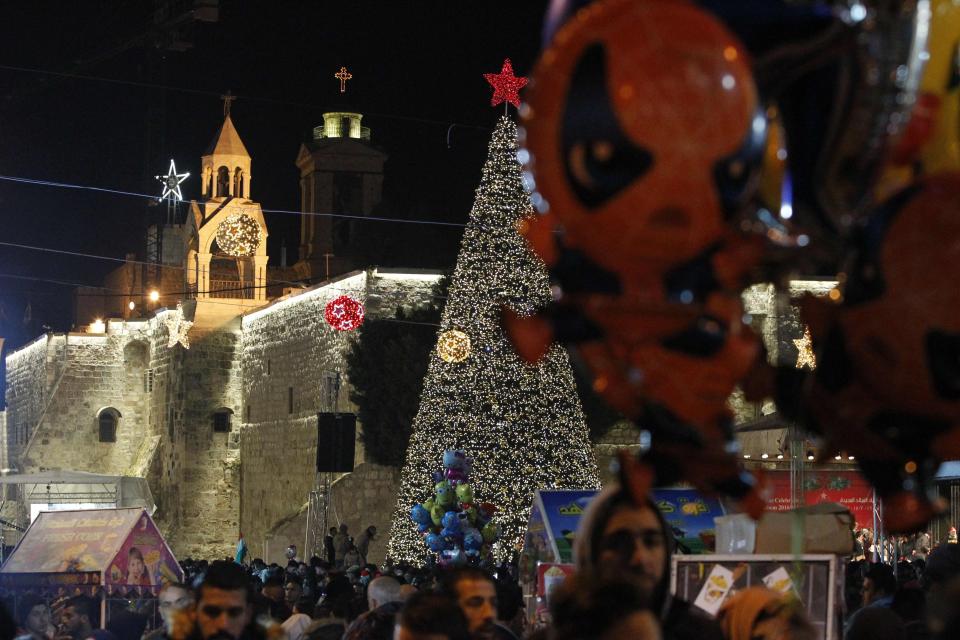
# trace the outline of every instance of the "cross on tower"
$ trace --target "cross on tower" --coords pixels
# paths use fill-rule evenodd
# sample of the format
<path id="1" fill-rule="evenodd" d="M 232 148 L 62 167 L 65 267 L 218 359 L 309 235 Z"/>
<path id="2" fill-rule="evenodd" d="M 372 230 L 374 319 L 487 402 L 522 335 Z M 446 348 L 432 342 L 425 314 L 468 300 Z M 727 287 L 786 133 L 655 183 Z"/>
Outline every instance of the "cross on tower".
<path id="1" fill-rule="evenodd" d="M 352 79 L 352 75 L 347 70 L 345 66 L 342 66 L 338 72 L 333 76 L 340 81 L 340 92 L 344 93 L 346 89 L 346 81 Z"/>
<path id="2" fill-rule="evenodd" d="M 237 97 L 233 95 L 229 89 L 226 94 L 219 96 L 224 102 L 224 118 L 230 115 L 231 104 Z"/>

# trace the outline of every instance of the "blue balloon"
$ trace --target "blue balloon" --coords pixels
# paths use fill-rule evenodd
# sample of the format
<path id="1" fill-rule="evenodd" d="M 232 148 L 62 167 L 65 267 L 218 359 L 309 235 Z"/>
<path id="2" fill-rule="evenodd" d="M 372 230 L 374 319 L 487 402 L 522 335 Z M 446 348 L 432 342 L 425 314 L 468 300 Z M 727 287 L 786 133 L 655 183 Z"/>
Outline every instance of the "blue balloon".
<path id="1" fill-rule="evenodd" d="M 421 525 L 432 523 L 429 511 L 421 504 L 416 504 L 411 509 L 411 517 L 414 522 Z"/>
<path id="2" fill-rule="evenodd" d="M 431 551 L 438 552 L 442 551 L 444 548 L 444 541 L 440 534 L 432 533 L 426 536 L 425 541 L 428 547 Z"/>
<path id="3" fill-rule="evenodd" d="M 431 530 L 431 525 L 423 523 L 417 525 L 418 527 L 418 533 L 423 534 Z"/>
<path id="4" fill-rule="evenodd" d="M 472 528 L 464 531 L 464 540 L 463 545 L 466 550 L 479 550 L 483 543 L 482 535 L 479 530 Z"/>
<path id="5" fill-rule="evenodd" d="M 454 511 L 447 511 L 442 518 L 442 526 L 455 532 L 460 532 L 462 524 L 458 513 Z"/>

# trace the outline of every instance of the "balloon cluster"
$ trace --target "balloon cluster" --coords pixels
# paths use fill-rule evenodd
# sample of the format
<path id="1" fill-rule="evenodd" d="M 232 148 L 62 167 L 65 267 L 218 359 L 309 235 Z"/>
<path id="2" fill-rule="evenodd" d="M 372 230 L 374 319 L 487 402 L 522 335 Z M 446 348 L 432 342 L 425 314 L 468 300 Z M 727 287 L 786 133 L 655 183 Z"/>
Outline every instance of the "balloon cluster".
<path id="1" fill-rule="evenodd" d="M 445 471 L 433 473 L 435 494 L 424 502 L 413 506 L 410 513 L 412 521 L 416 523 L 428 549 L 436 554 L 439 564 L 453 566 L 477 564 L 490 557 L 490 546 L 499 536 L 499 527 L 492 519 L 496 509 L 491 503 L 476 503 L 472 488 L 468 481 L 471 468 L 471 463 L 464 451 L 451 449 L 444 452 L 443 461 Z"/>
<path id="2" fill-rule="evenodd" d="M 939 461 L 960 456 L 960 244 L 960 151 L 960 92 L 951 71 L 960 37 L 960 10 L 945 0 L 935 0 L 933 13 L 914 0 L 901 3 L 831 1 L 552 0 L 547 22 L 548 45 L 537 67 L 524 109 L 523 151 L 532 202 L 540 215 L 521 232 L 550 269 L 556 301 L 534 318 L 504 312 L 504 324 L 521 357 L 536 361 L 552 341 L 562 341 L 593 376 L 593 387 L 608 403 L 652 432 L 652 444 L 625 480 L 636 494 L 657 483 L 687 480 L 702 490 L 732 497 L 754 516 L 762 509 L 761 479 L 745 474 L 736 458 L 728 396 L 739 386 L 751 402 L 774 398 L 781 413 L 822 439 L 822 455 L 852 454 L 887 506 L 885 523 L 891 532 L 919 529 L 942 508 L 934 496 L 933 479 Z M 817 366 L 812 372 L 768 363 L 762 342 L 745 323 L 740 295 L 746 286 L 771 281 L 784 288 L 790 277 L 819 275 L 836 272 L 838 284 L 828 298 L 801 302 L 800 317 L 810 330 Z"/>

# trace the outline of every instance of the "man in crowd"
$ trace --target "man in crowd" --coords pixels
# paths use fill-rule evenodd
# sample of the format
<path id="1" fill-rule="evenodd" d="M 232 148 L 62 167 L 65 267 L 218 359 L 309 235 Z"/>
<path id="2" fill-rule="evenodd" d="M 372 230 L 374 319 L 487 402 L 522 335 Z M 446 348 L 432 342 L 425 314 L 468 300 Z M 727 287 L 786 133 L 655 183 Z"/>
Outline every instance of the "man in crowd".
<path id="1" fill-rule="evenodd" d="M 331 567 L 335 566 L 336 553 L 335 552 L 335 544 L 334 542 L 337 531 L 336 527 L 331 527 L 328 533 L 324 538 L 324 545 L 326 560 Z"/>
<path id="2" fill-rule="evenodd" d="M 196 618 L 197 633 L 202 640 L 255 640 L 263 636 L 252 623 L 254 594 L 247 575 L 242 567 L 232 562 L 217 561 L 211 563 L 202 582 L 197 591 Z"/>
<path id="3" fill-rule="evenodd" d="M 852 614 L 845 624 L 845 635 L 855 634 L 862 634 L 862 626 L 868 624 L 866 620 L 874 620 L 875 616 L 863 616 L 863 612 L 869 609 L 877 608 L 890 609 L 892 605 L 897 588 L 897 581 L 891 566 L 879 563 L 875 563 L 868 566 L 864 576 L 862 590 L 862 607 Z"/>
<path id="4" fill-rule="evenodd" d="M 614 484 L 600 493 L 591 503 L 580 523 L 575 539 L 575 560 L 578 570 L 592 572 L 601 580 L 616 579 L 628 579 L 649 596 L 649 609 L 654 612 L 662 627 L 663 637 L 668 640 L 721 640 L 722 633 L 718 623 L 692 607 L 689 603 L 671 596 L 669 585 L 669 570 L 673 544 L 672 532 L 653 502 L 648 497 L 637 505 L 626 490 Z"/>
<path id="5" fill-rule="evenodd" d="M 508 638 L 513 635 L 504 628 L 497 625 L 497 595 L 495 583 L 489 574 L 479 568 L 471 567 L 461 567 L 449 571 L 442 576 L 438 591 L 455 601 L 460 607 L 467 620 L 468 628 L 472 638 L 479 639 Z"/>
<path id="6" fill-rule="evenodd" d="M 339 569 L 344 569 L 344 558 L 352 543 L 351 539 L 348 532 L 348 527 L 346 523 L 341 523 L 333 541 L 335 554 L 335 566 Z"/>
<path id="7" fill-rule="evenodd" d="M 473 636 L 469 633 L 467 621 L 461 608 L 454 599 L 442 594 L 426 592 L 418 592 L 408 599 L 398 614 L 394 632 L 394 640 L 472 640 Z"/>
<path id="8" fill-rule="evenodd" d="M 186 585 L 179 583 L 169 583 L 163 586 L 158 596 L 158 609 L 162 622 L 162 626 L 146 635 L 143 640 L 158 640 L 165 638 L 183 637 L 184 634 L 177 632 L 181 627 L 189 622 L 189 615 L 192 611 L 195 602 L 193 592 Z"/>
<path id="9" fill-rule="evenodd" d="M 53 629 L 50 607 L 37 595 L 27 594 L 20 599 L 17 609 L 17 621 L 26 634 L 19 636 L 16 640 L 49 640 Z"/>
<path id="10" fill-rule="evenodd" d="M 303 595 L 302 580 L 299 576 L 292 575 L 288 572 L 284 586 L 284 595 L 286 603 L 292 610 Z"/>
<path id="11" fill-rule="evenodd" d="M 60 613 L 60 626 L 57 633 L 60 639 L 85 640 L 92 634 L 94 628 L 99 627 L 99 619 L 92 599 L 81 595 L 70 598 L 66 601 Z"/>
<path id="12" fill-rule="evenodd" d="M 276 620 L 282 622 L 292 615 L 292 609 L 286 602 L 284 587 L 284 577 L 282 573 L 274 573 L 267 576 L 262 588 L 261 593 L 269 602 L 270 616 Z"/>
<path id="13" fill-rule="evenodd" d="M 381 619 L 386 620 L 393 617 L 401 607 L 400 584 L 396 579 L 388 576 L 382 576 L 372 580 L 367 588 L 367 597 L 368 611 L 362 614 L 350 624 L 345 633 L 345 637 L 357 637 L 361 629 L 365 626 L 364 618 L 374 615 Z M 389 625 L 392 629 L 393 620 L 389 619 Z"/>
<path id="14" fill-rule="evenodd" d="M 368 562 L 367 558 L 370 541 L 375 539 L 377 531 L 376 527 L 370 524 L 358 538 L 356 542 L 357 551 L 360 557 L 360 564 L 364 566 Z"/>

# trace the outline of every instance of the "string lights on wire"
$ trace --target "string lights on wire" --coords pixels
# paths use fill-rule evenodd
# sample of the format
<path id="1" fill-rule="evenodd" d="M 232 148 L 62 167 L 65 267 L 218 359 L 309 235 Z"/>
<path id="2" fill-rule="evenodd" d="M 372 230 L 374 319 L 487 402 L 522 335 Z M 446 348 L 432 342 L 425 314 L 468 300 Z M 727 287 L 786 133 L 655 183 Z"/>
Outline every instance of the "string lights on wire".
<path id="1" fill-rule="evenodd" d="M 545 265 L 530 252 L 515 228 L 515 222 L 530 213 L 531 205 L 522 184 L 521 167 L 517 157 L 516 124 L 504 116 L 494 131 L 479 187 L 462 243 L 441 323 L 440 340 L 462 344 L 455 331 L 469 338 L 469 356 L 460 361 L 444 359 L 440 345 L 432 352 L 404 466 L 387 554 L 395 561 L 426 563 L 426 548 L 409 515 L 410 505 L 424 502 L 433 492 L 431 472 L 441 467 L 444 449 L 464 449 L 474 460 L 471 482 L 476 502 L 491 502 L 500 508 L 493 520 L 502 528 L 502 535 L 492 550 L 498 561 L 507 558 L 523 537 L 535 488 L 598 488 L 598 472 L 566 352 L 555 345 L 536 366 L 523 363 L 510 344 L 499 321 L 504 303 L 521 312 L 529 312 L 548 303 L 550 292 Z"/>

